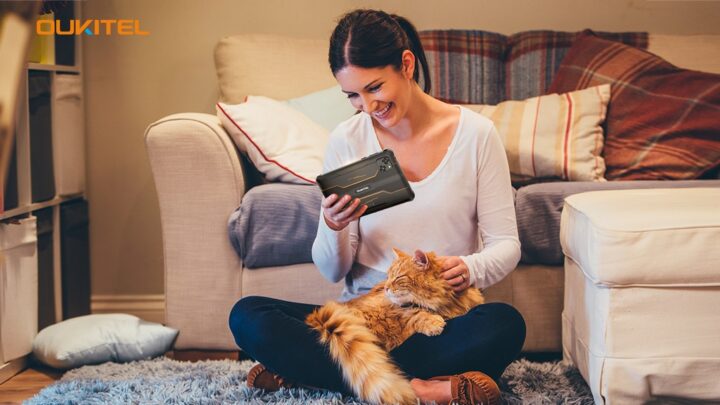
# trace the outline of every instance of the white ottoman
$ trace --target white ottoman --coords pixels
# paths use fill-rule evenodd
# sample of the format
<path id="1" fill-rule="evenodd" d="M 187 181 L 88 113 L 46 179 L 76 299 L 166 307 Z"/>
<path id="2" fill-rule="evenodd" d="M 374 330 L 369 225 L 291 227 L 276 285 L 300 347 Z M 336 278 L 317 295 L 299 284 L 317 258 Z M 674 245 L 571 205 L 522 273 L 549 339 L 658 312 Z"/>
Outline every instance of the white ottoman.
<path id="1" fill-rule="evenodd" d="M 563 319 L 563 357 L 575 363 L 590 386 L 597 404 L 630 404 L 671 397 L 680 397 L 720 401 L 720 188 L 687 188 L 597 191 L 574 195 L 566 198 L 561 221 L 561 241 L 565 258 L 565 285 Z"/>

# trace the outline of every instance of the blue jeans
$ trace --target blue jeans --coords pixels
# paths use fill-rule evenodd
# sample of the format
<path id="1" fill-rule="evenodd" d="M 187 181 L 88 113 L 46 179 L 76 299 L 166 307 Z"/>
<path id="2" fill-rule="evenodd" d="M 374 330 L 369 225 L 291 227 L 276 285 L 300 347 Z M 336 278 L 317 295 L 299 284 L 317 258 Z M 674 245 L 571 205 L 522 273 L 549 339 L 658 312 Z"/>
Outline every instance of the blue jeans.
<path id="1" fill-rule="evenodd" d="M 407 376 L 425 379 L 436 376 L 449 375 L 475 370 L 483 372 L 497 380 L 506 368 L 519 354 L 525 339 L 525 323 L 519 312 L 511 306 L 503 303 L 488 303 L 474 308 L 465 315 L 448 321 L 442 334 L 432 337 L 416 333 L 389 354 Z M 296 383 L 351 394 L 350 390 L 344 382 L 339 368 L 330 357 L 327 348 L 318 342 L 318 334 L 304 323 L 305 317 L 315 309 L 316 305 L 291 302 L 266 297 L 250 296 L 238 301 L 232 309 L 229 319 L 229 325 L 238 346 L 251 357 L 260 362 L 270 370 Z"/>

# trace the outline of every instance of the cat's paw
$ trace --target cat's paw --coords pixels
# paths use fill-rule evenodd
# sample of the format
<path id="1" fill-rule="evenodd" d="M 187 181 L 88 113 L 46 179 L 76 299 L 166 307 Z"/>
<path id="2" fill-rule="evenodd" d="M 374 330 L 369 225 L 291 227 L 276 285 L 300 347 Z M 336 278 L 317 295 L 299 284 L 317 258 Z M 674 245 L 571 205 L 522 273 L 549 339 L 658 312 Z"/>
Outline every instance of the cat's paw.
<path id="1" fill-rule="evenodd" d="M 442 333 L 444 329 L 446 323 L 444 319 L 439 315 L 431 315 L 425 319 L 420 328 L 421 329 L 417 331 L 427 336 L 436 336 Z"/>

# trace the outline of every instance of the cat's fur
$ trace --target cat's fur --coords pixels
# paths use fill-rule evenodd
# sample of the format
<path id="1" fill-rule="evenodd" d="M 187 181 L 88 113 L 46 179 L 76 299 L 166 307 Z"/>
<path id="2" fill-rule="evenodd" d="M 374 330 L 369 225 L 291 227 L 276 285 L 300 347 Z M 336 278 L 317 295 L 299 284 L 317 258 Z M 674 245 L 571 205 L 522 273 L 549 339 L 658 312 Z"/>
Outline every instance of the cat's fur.
<path id="1" fill-rule="evenodd" d="M 445 320 L 465 314 L 472 308 L 484 302 L 484 298 L 478 289 L 471 287 L 459 293 L 455 293 L 452 288 L 441 276 L 442 268 L 434 253 L 430 252 L 426 254 L 418 250 L 413 257 L 397 249 L 393 249 L 397 257 L 388 270 L 387 280 L 376 285 L 367 294 L 344 303 L 330 301 L 306 317 L 306 323 L 320 333 L 320 341 L 329 346 L 331 357 L 339 364 L 347 383 L 360 398 L 373 403 L 394 404 L 416 404 L 416 397 L 408 380 L 389 357 L 388 353 L 416 332 L 429 336 L 440 335 L 445 325 Z"/>

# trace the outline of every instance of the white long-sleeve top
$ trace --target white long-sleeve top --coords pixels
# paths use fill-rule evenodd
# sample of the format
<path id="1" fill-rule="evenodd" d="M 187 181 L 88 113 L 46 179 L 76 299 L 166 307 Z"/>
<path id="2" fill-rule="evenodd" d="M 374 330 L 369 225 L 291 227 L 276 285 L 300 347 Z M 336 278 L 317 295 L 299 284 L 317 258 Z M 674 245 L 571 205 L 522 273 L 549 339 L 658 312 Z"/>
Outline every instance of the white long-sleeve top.
<path id="1" fill-rule="evenodd" d="M 313 261 L 327 279 L 335 283 L 344 278 L 346 284 L 342 299 L 349 299 L 366 292 L 376 283 L 384 278 L 387 270 L 394 259 L 393 246 L 411 254 L 416 249 L 431 251 L 443 256 L 459 256 L 470 270 L 470 282 L 479 288 L 485 288 L 501 280 L 514 269 L 520 259 L 520 243 L 518 238 L 513 195 L 505 150 L 492 122 L 488 119 L 463 107 L 459 107 L 461 112 L 457 129 L 441 163 L 425 179 L 409 183 L 415 194 L 414 200 L 362 217 L 339 232 L 329 228 L 324 220 L 321 208 L 318 232 L 312 248 Z M 324 161 L 324 172 L 330 171 L 382 150 L 372 124 L 372 119 L 367 113 L 360 113 L 340 124 L 331 134 Z"/>

